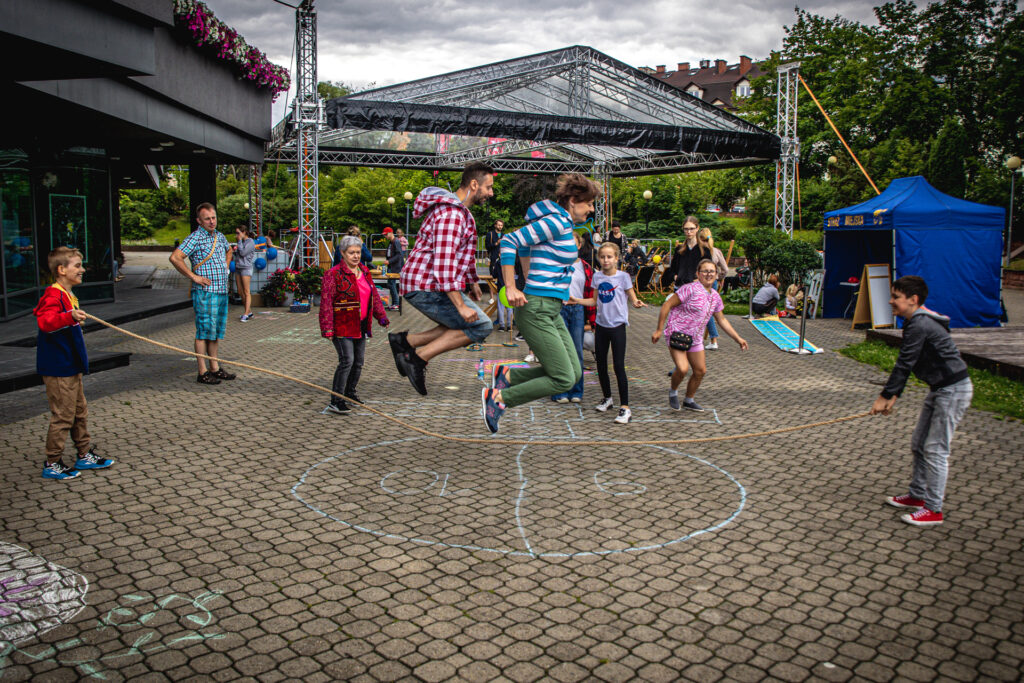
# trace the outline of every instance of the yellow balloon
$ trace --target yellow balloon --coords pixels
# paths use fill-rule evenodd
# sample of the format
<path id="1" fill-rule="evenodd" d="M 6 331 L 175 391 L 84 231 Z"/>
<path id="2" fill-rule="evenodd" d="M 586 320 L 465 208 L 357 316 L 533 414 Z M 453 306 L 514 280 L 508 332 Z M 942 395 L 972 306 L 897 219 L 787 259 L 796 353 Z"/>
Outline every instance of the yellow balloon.
<path id="1" fill-rule="evenodd" d="M 655 255 L 652 259 L 653 263 L 657 265 L 661 262 L 661 256 L 659 255 Z"/>

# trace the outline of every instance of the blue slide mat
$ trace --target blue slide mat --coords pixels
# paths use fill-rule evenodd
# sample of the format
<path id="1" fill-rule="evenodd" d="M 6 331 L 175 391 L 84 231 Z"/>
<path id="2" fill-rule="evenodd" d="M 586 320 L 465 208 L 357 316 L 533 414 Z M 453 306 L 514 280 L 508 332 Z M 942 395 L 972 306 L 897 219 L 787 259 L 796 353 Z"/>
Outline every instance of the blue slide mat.
<path id="1" fill-rule="evenodd" d="M 777 318 L 765 318 L 763 319 L 750 319 L 749 322 L 766 338 L 782 350 L 796 349 L 799 344 L 799 335 Z M 815 354 L 822 353 L 823 349 L 819 348 L 812 344 L 805 337 L 804 342 L 804 348 L 810 350 Z"/>

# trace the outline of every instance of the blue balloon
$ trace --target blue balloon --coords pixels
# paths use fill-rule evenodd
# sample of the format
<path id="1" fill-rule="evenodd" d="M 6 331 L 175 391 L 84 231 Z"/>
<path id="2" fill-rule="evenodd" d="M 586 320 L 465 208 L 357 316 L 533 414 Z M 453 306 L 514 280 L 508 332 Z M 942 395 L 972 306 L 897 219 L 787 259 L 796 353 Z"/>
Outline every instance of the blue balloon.
<path id="1" fill-rule="evenodd" d="M 257 257 L 254 262 L 254 266 L 256 270 L 260 271 L 266 268 L 268 262 L 262 257 Z"/>
<path id="2" fill-rule="evenodd" d="M 276 259 L 278 253 L 276 247 L 269 247 L 266 251 L 266 257 L 267 261 Z"/>
<path id="3" fill-rule="evenodd" d="M 232 260 L 229 265 L 229 272 L 231 273 L 235 273 L 236 269 L 236 264 L 234 260 Z"/>

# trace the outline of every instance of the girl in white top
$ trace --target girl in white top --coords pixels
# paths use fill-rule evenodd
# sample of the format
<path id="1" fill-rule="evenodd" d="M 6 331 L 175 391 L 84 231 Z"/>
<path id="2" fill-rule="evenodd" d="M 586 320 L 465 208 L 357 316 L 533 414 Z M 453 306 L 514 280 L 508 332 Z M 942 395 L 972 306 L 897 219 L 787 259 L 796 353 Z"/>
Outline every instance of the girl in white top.
<path id="1" fill-rule="evenodd" d="M 603 413 L 613 406 L 607 363 L 608 350 L 611 346 L 620 402 L 620 410 L 614 422 L 625 424 L 631 420 L 631 412 L 628 405 L 628 381 L 625 366 L 626 330 L 628 323 L 627 299 L 635 308 L 646 307 L 645 303 L 637 299 L 630 275 L 617 269 L 620 253 L 618 245 L 605 241 L 598 250 L 598 255 L 601 271 L 593 273 L 592 282 L 595 296 L 590 299 L 569 299 L 570 303 L 574 303 L 597 307 L 595 338 L 595 354 L 599 379 L 604 398 L 595 408 Z"/>

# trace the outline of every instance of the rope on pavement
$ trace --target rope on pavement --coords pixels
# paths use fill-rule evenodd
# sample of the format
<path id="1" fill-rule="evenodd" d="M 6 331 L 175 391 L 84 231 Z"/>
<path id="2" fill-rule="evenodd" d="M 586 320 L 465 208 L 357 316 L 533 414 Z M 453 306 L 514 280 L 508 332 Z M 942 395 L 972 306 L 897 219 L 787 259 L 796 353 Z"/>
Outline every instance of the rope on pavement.
<path id="1" fill-rule="evenodd" d="M 375 414 L 407 429 L 429 437 L 460 443 L 474 443 L 490 445 L 538 445 L 563 446 L 568 442 L 561 440 L 544 440 L 462 437 L 434 432 L 409 423 L 363 403 L 359 403 L 331 389 L 279 372 L 237 361 L 224 360 L 166 344 L 129 331 L 83 311 L 86 317 L 124 335 L 177 353 L 181 353 L 223 364 L 235 366 L 281 378 L 328 394 L 362 407 Z M 670 445 L 708 443 L 770 436 L 846 422 L 868 417 L 870 412 L 858 414 L 800 425 L 744 434 L 707 437 L 654 440 L 586 440 L 581 442 L 588 445 L 613 446 Z"/>

